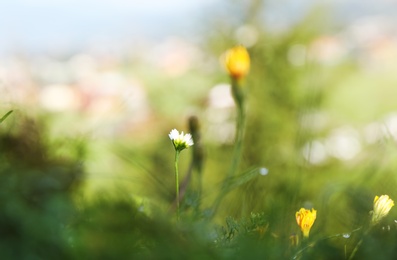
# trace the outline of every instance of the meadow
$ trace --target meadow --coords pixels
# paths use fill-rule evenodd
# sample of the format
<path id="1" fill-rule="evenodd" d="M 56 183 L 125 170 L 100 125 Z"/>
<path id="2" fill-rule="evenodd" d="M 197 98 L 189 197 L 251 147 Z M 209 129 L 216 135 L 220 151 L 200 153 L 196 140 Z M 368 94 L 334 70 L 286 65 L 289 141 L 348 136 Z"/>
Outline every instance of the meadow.
<path id="1" fill-rule="evenodd" d="M 212 31 L 205 31 L 200 43 L 194 44 L 170 37 L 161 48 L 145 47 L 141 57 L 122 53 L 121 57 L 72 55 L 60 59 L 71 78 L 60 84 L 56 81 L 63 78 L 50 62 L 51 81 L 38 72 L 30 84 L 22 80 L 1 81 L 3 90 L 15 84 L 34 85 L 43 92 L 37 96 L 25 91 L 26 100 L 2 102 L 0 128 L 0 196 L 2 204 L 0 212 L 0 255 L 2 259 L 345 259 L 396 259 L 397 215 L 393 200 L 397 199 L 397 106 L 394 99 L 396 92 L 396 41 L 387 34 L 375 35 L 363 45 L 356 34 L 327 19 L 323 9 L 315 9 L 289 28 L 279 31 L 263 27 L 253 1 L 251 6 L 227 23 L 213 18 Z"/>

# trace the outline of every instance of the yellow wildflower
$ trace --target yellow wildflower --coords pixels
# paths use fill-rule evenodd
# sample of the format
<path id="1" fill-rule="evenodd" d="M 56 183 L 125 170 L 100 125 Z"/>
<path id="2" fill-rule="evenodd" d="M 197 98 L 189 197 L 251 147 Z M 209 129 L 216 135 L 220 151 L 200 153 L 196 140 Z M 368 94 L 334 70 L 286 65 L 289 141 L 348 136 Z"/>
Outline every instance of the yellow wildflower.
<path id="1" fill-rule="evenodd" d="M 316 219 L 316 210 L 312 209 L 311 211 L 304 208 L 302 208 L 297 212 L 296 213 L 296 219 L 297 223 L 301 229 L 302 232 L 304 237 L 309 237 L 309 234 L 310 230 Z"/>
<path id="2" fill-rule="evenodd" d="M 225 55 L 224 56 L 224 64 L 227 70 L 231 77 L 235 79 L 239 79 L 243 78 L 248 74 L 250 67 L 250 57 L 248 52 L 246 48 L 242 46 L 236 46 L 226 51 Z"/>
<path id="3" fill-rule="evenodd" d="M 372 224 L 377 224 L 382 218 L 386 216 L 394 205 L 394 201 L 391 199 L 390 199 L 388 195 L 382 195 L 379 197 L 380 196 L 375 196 L 374 201 L 374 208 L 372 212 L 371 210 L 372 216 Z"/>

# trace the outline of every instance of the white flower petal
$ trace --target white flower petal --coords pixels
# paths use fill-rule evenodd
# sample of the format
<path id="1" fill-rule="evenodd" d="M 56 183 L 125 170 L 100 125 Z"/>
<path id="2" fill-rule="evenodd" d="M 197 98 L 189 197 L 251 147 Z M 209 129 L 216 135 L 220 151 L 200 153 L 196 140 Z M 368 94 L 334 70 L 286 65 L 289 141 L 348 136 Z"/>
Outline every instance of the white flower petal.
<path id="1" fill-rule="evenodd" d="M 179 138 L 179 132 L 175 129 L 173 129 L 173 131 L 172 129 L 169 135 L 169 136 L 171 140 L 174 140 Z"/>
<path id="2" fill-rule="evenodd" d="M 169 135 L 169 136 L 174 145 L 175 149 L 180 151 L 193 145 L 193 142 L 191 134 L 187 133 L 188 134 L 184 134 L 183 130 L 179 135 L 179 133 L 176 129 L 172 129 Z"/>

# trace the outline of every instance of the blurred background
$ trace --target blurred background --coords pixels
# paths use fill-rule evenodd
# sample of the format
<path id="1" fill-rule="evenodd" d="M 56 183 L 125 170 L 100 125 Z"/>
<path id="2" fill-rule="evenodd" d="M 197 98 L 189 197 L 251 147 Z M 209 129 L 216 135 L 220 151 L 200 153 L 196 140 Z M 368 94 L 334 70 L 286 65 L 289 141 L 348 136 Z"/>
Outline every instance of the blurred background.
<path id="1" fill-rule="evenodd" d="M 168 137 L 169 131 L 174 128 L 188 132 L 188 117 L 197 116 L 205 158 L 202 175 L 194 174 L 184 204 L 186 210 L 197 207 L 195 192 L 200 178 L 204 182 L 200 204 L 201 211 L 209 208 L 217 195 L 231 160 L 235 128 L 235 107 L 230 92 L 230 81 L 218 60 L 225 50 L 237 44 L 245 45 L 252 56 L 251 72 L 247 78 L 247 125 L 242 160 L 234 191 L 226 195 L 215 219 L 221 223 L 227 215 L 239 218 L 254 212 L 272 212 L 272 229 L 286 235 L 296 228 L 292 214 L 302 206 L 318 208 L 318 230 L 325 232 L 342 232 L 348 227 L 357 226 L 366 216 L 356 216 L 353 212 L 369 212 L 374 195 L 388 194 L 397 199 L 396 183 L 397 95 L 397 0 L 364 1 L 264 0 L 229 1 L 199 0 L 142 1 L 106 0 L 3 0 L 0 4 L 0 107 L 3 113 L 13 108 L 14 112 L 1 127 L 9 132 L 20 126 L 21 117 L 31 117 L 47 127 L 41 132 L 56 149 L 58 144 L 79 140 L 87 145 L 84 161 L 85 172 L 80 191 L 86 199 L 102 191 L 113 196 L 131 197 L 149 215 L 156 211 L 167 212 L 174 199 L 173 165 L 174 151 Z M 190 150 L 182 153 L 180 165 L 183 180 L 190 161 Z M 333 217 L 327 219 L 320 217 L 332 212 Z"/>

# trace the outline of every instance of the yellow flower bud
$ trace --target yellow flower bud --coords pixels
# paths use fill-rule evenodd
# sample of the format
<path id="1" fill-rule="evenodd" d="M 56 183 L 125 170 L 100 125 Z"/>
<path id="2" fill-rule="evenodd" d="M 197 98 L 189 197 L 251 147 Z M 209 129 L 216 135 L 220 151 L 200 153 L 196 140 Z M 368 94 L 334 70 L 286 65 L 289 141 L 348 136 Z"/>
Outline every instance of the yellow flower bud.
<path id="1" fill-rule="evenodd" d="M 236 46 L 226 51 L 224 55 L 224 64 L 230 76 L 235 79 L 239 79 L 243 78 L 248 74 L 250 67 L 250 57 L 248 52 L 246 48 L 242 46 Z"/>
<path id="2" fill-rule="evenodd" d="M 381 195 L 380 197 L 376 196 L 375 195 L 374 202 L 374 208 L 372 212 L 372 224 L 377 224 L 382 218 L 386 216 L 394 205 L 394 201 L 391 199 L 390 199 L 388 195 Z"/>
<path id="3" fill-rule="evenodd" d="M 310 230 L 316 219 L 316 210 L 312 209 L 311 211 L 304 208 L 302 208 L 297 212 L 296 213 L 296 219 L 297 223 L 301 229 L 302 232 L 304 237 L 309 237 L 309 234 Z"/>

